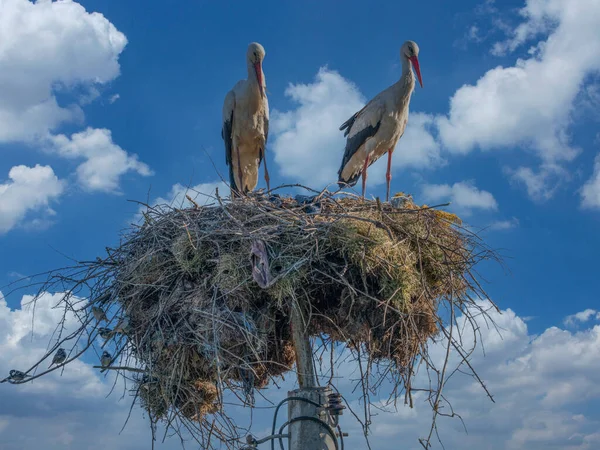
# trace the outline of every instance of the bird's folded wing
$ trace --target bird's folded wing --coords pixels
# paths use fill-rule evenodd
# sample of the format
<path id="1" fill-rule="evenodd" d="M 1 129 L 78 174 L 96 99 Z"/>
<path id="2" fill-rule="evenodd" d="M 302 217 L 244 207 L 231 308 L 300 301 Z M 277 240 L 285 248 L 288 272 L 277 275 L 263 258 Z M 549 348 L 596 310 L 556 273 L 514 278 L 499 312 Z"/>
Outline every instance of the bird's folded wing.
<path id="1" fill-rule="evenodd" d="M 345 130 L 344 135 L 345 136 L 349 135 L 350 130 L 356 119 L 369 105 L 370 104 L 366 104 L 362 109 L 358 111 L 339 127 L 340 132 L 341 131 Z"/>
<path id="2" fill-rule="evenodd" d="M 229 91 L 225 98 L 223 107 L 222 130 L 222 137 L 224 141 L 225 145 L 226 155 L 226 161 L 227 165 L 231 165 L 232 138 L 233 113 L 235 106 L 235 95 L 233 91 Z"/>
<path id="3" fill-rule="evenodd" d="M 345 166 L 364 143 L 368 139 L 376 134 L 380 126 L 384 111 L 384 104 L 376 97 L 357 113 L 348 121 L 349 125 L 346 132 L 347 138 L 345 150 L 340 169 L 338 174 L 341 174 Z"/>
<path id="4" fill-rule="evenodd" d="M 269 127 L 269 116 L 268 109 L 267 109 L 264 115 L 264 147 L 261 152 L 259 158 L 259 164 L 261 163 L 265 153 L 266 146 L 267 146 Z"/>
<path id="5" fill-rule="evenodd" d="M 265 96 L 264 103 L 265 101 L 264 118 L 264 130 L 265 142 L 265 146 L 268 139 L 269 125 L 269 107 L 268 100 Z"/>

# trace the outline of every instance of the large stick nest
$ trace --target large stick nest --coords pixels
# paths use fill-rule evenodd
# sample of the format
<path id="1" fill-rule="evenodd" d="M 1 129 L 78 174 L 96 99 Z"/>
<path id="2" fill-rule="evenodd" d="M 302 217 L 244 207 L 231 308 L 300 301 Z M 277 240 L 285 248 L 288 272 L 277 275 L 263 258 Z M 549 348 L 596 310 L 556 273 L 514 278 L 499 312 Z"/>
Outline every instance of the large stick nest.
<path id="1" fill-rule="evenodd" d="M 291 339 L 290 308 L 300 308 L 305 324 L 305 332 L 326 342 L 341 343 L 363 358 L 388 365 L 395 380 L 409 387 L 414 365 L 426 354 L 428 341 L 437 334 L 444 321 L 438 315 L 440 301 L 459 307 L 471 302 L 470 293 L 480 290 L 470 271 L 475 263 L 491 254 L 483 248 L 477 237 L 462 229 L 457 216 L 424 206 L 416 206 L 409 197 L 397 198 L 391 204 L 345 196 L 341 198 L 325 192 L 311 198 L 268 196 L 258 194 L 180 210 L 163 205 L 146 209 L 144 224 L 126 233 L 119 248 L 108 250 L 108 258 L 88 263 L 88 270 L 76 285 L 90 287 L 92 304 L 107 311 L 109 326 L 122 322 L 113 336 L 117 347 L 112 366 L 134 365 L 145 373 L 134 378 L 136 394 L 153 419 L 173 422 L 173 415 L 224 440 L 232 436 L 224 422 L 217 426 L 211 416 L 223 414 L 223 394 L 233 392 L 244 402 L 252 403 L 253 392 L 294 368 L 295 354 Z"/>

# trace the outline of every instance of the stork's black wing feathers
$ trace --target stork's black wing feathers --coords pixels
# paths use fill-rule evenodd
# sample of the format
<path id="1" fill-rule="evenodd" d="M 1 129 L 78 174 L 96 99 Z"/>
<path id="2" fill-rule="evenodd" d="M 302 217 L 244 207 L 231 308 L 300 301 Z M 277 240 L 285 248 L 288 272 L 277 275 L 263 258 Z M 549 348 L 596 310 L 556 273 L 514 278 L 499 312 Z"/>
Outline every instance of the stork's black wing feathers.
<path id="1" fill-rule="evenodd" d="M 364 105 L 366 106 L 361 109 L 352 116 L 345 122 L 340 126 L 339 130 L 342 131 L 345 129 L 344 136 L 348 135 L 356 119 L 365 109 L 368 105 Z"/>
<path id="2" fill-rule="evenodd" d="M 264 126 L 265 144 L 268 140 L 269 128 L 269 118 L 265 116 L 264 122 Z"/>
<path id="3" fill-rule="evenodd" d="M 232 134 L 233 114 L 233 110 L 229 119 L 224 121 L 221 134 L 225 144 L 225 149 L 226 163 L 229 169 L 230 187 L 233 191 L 237 191 L 237 187 L 235 183 L 235 178 L 233 173 L 232 154 Z"/>
<path id="4" fill-rule="evenodd" d="M 267 115 L 265 113 L 264 122 L 264 134 L 265 138 L 264 143 L 264 147 L 261 151 L 259 155 L 259 165 L 261 164 L 263 159 L 265 156 L 265 151 L 267 144 L 268 140 L 269 126 L 269 119 Z"/>
<path id="5" fill-rule="evenodd" d="M 346 181 L 341 178 L 343 169 L 352 157 L 365 142 L 369 138 L 375 135 L 379 129 L 382 121 L 378 121 L 375 126 L 370 125 L 358 132 L 353 136 L 347 139 L 345 150 L 341 165 L 338 174 L 338 184 L 340 187 L 349 186 L 354 186 L 362 173 L 358 172 Z M 349 125 L 344 135 L 348 134 L 358 115 L 357 113 L 345 123 Z M 370 165 L 375 161 L 370 161 Z"/>

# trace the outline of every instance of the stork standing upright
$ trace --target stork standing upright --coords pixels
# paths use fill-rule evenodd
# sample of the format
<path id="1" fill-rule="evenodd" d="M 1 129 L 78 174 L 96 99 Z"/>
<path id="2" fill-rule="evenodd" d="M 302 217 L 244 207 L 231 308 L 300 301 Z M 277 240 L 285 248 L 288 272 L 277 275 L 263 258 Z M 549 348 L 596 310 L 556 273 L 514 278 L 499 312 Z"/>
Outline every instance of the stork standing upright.
<path id="1" fill-rule="evenodd" d="M 415 79 L 412 70 L 413 66 L 422 88 L 423 86 L 418 59 L 419 47 L 415 42 L 408 40 L 402 46 L 400 52 L 402 64 L 402 75 L 397 82 L 377 95 L 363 108 L 341 125 L 340 130 L 346 130 L 344 134 L 347 138 L 345 150 L 341 166 L 338 173 L 338 183 L 340 187 L 353 186 L 357 183 L 358 178 L 362 175 L 362 196 L 365 196 L 367 173 L 367 168 L 387 152 L 388 158 L 386 177 L 387 185 L 386 201 L 389 201 L 391 174 L 391 164 L 393 151 L 398 141 L 403 134 L 408 120 L 410 99 L 415 86 Z"/>
<path id="2" fill-rule="evenodd" d="M 255 188 L 258 182 L 258 172 L 260 164 L 264 158 L 265 178 L 268 190 L 270 190 L 268 170 L 265 155 L 265 149 L 268 137 L 269 115 L 269 108 L 266 93 L 266 82 L 262 67 L 262 63 L 265 56 L 265 49 L 258 43 L 252 43 L 248 46 L 247 59 L 248 79 L 239 81 L 225 97 L 223 109 L 222 137 L 225 144 L 226 162 L 229 167 L 230 183 L 232 194 L 245 194 Z"/>

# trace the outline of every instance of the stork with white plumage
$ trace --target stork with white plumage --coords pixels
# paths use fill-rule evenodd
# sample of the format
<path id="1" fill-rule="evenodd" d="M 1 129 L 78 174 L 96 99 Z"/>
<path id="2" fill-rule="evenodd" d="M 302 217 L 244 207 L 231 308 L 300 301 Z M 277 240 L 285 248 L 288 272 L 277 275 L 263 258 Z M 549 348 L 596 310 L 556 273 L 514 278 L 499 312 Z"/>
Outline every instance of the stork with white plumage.
<path id="1" fill-rule="evenodd" d="M 266 83 L 262 65 L 265 54 L 264 48 L 258 43 L 252 43 L 248 46 L 247 59 L 248 78 L 238 82 L 225 98 L 223 109 L 222 137 L 225 144 L 226 162 L 229 167 L 230 183 L 232 195 L 245 194 L 256 188 L 258 181 L 258 173 L 260 164 L 264 159 L 265 181 L 269 190 L 269 178 L 265 155 L 265 149 L 268 137 L 269 117 L 269 108 L 266 93 Z"/>
<path id="2" fill-rule="evenodd" d="M 389 201 L 391 174 L 391 164 L 393 151 L 398 141 L 405 131 L 409 113 L 409 104 L 415 85 L 415 79 L 412 69 L 414 68 L 420 84 L 423 87 L 418 58 L 419 52 L 419 46 L 413 41 L 406 41 L 401 48 L 402 74 L 399 81 L 377 95 L 363 108 L 352 116 L 339 129 L 345 131 L 344 136 L 348 136 L 341 166 L 338 173 L 338 183 L 340 187 L 356 185 L 358 179 L 362 174 L 362 196 L 365 196 L 367 176 L 367 168 L 387 152 L 388 158 L 386 177 L 387 187 L 386 201 Z"/>

